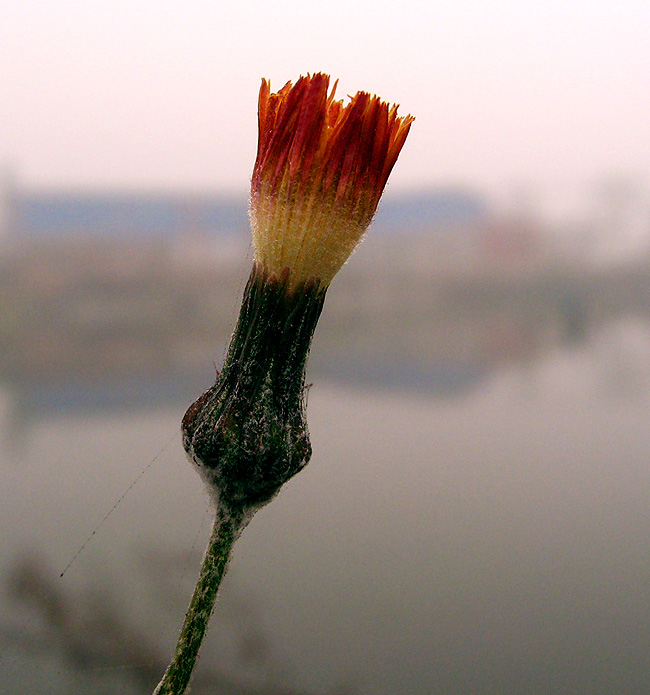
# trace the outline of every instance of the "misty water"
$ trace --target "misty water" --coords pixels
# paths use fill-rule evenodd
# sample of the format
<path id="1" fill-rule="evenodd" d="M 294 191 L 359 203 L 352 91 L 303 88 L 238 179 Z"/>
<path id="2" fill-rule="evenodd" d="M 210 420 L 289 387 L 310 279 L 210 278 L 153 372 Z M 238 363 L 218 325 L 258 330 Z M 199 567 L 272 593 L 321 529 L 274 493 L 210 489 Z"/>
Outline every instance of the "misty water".
<path id="1" fill-rule="evenodd" d="M 435 694 L 557 693 L 595 695 L 650 693 L 650 331 L 646 325 L 627 320 L 607 324 L 586 343 L 554 348 L 533 361 L 496 367 L 470 388 L 455 393 L 320 379 L 310 388 L 308 412 L 314 453 L 311 463 L 253 520 L 238 543 L 200 665 L 245 663 L 233 646 L 246 630 L 263 643 L 264 667 L 252 659 L 237 668 L 245 678 L 274 680 L 311 693 Z M 7 588 L 7 576 L 26 558 L 37 559 L 51 589 L 73 599 L 95 592 L 117 621 L 149 639 L 164 654 L 172 649 L 209 530 L 209 506 L 201 483 L 182 453 L 178 430 L 183 408 L 172 406 L 43 417 L 22 428 L 9 417 L 11 394 L 4 393 L 0 405 L 4 424 L 0 499 L 3 626 L 2 693 L 127 693 L 129 663 L 86 664 L 67 661 L 48 641 L 60 639 L 33 602 L 19 601 Z M 87 544 L 62 577 L 58 577 L 89 537 Z M 41 647 L 28 649 L 20 640 L 26 636 Z"/>

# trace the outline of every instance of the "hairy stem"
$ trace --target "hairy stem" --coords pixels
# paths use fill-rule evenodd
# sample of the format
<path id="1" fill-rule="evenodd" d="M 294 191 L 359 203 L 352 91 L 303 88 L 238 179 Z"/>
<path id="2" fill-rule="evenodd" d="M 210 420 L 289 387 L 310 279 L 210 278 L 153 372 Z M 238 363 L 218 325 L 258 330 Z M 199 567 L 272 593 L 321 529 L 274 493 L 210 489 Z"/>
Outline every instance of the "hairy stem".
<path id="1" fill-rule="evenodd" d="M 162 679 L 154 691 L 154 695 L 184 695 L 189 684 L 215 603 L 219 587 L 224 574 L 234 544 L 242 527 L 242 520 L 218 510 L 200 573 L 179 637 L 173 658 Z"/>

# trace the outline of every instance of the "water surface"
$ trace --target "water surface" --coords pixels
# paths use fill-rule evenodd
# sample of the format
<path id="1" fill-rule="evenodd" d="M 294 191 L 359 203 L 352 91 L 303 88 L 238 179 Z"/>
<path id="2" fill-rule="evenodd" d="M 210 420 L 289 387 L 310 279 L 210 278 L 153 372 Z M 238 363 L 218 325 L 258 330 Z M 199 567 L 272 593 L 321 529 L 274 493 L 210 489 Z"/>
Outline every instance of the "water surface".
<path id="1" fill-rule="evenodd" d="M 232 646 L 245 631 L 263 636 L 266 666 L 250 665 L 250 678 L 272 678 L 312 692 L 409 693 L 456 695 L 499 693 L 634 694 L 650 691 L 650 426 L 650 340 L 644 326 L 617 323 L 588 344 L 555 349 L 530 364 L 505 366 L 489 373 L 476 388 L 439 398 L 426 391 L 320 381 L 309 392 L 309 417 L 314 453 L 312 461 L 251 524 L 239 542 L 203 657 L 204 662 L 242 663 Z M 152 639 L 162 651 L 171 649 L 209 529 L 209 507 L 201 484 L 182 454 L 178 426 L 183 410 L 172 406 L 125 411 L 78 413 L 36 420 L 20 438 L 22 446 L 3 446 L 0 522 L 3 529 L 0 569 L 5 577 L 21 557 L 39 557 L 54 586 L 70 596 L 99 587 L 115 614 Z M 82 692 L 128 692 L 117 667 L 99 672 L 56 662 L 56 650 L 26 650 L 10 641 L 1 660 L 11 694 Z M 2 597 L 9 623 L 46 641 L 54 635 L 34 606 L 26 608 L 6 592 Z M 137 477 L 137 481 L 60 580 L 58 575 Z"/>

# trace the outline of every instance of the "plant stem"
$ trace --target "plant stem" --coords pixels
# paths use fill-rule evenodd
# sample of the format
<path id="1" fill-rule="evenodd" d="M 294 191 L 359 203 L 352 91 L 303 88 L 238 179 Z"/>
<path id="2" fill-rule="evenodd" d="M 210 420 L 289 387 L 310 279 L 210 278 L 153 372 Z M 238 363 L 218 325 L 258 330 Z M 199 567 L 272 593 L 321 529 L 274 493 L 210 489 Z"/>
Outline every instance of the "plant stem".
<path id="1" fill-rule="evenodd" d="M 182 695 L 186 692 L 210 618 L 213 612 L 217 594 L 234 544 L 242 527 L 241 519 L 217 510 L 215 521 L 196 586 L 180 633 L 173 658 L 162 679 L 154 691 L 154 695 Z"/>

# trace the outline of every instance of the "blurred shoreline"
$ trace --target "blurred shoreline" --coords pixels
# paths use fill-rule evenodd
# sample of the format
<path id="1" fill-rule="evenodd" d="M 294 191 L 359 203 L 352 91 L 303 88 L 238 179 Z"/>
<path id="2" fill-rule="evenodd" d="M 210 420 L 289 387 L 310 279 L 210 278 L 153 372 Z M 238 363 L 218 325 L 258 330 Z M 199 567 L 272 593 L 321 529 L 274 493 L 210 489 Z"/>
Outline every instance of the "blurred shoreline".
<path id="1" fill-rule="evenodd" d="M 90 380 L 155 376 L 162 374 L 201 374 L 213 360 L 219 360 L 233 327 L 251 259 L 243 245 L 237 252 L 210 241 L 192 256 L 177 245 L 138 241 L 105 241 L 70 240 L 53 243 L 31 243 L 0 258 L 0 383 L 17 384 L 44 381 L 77 383 Z M 650 318 L 650 258 L 599 268 L 576 262 L 436 268 L 422 263 L 417 251 L 411 259 L 396 245 L 372 239 L 333 282 L 317 338 L 313 366 L 319 370 L 336 369 L 316 353 L 322 352 L 341 365 L 402 358 L 406 363 L 449 363 L 528 359 L 549 346 L 584 340 L 606 322 L 633 315 L 647 322 Z"/>
<path id="2" fill-rule="evenodd" d="M 214 196 L 30 192 L 5 181 L 0 222 L 0 389 L 7 394 L 15 420 L 71 411 L 137 407 L 173 402 L 185 403 L 204 390 L 221 361 L 233 327 L 253 255 L 247 245 L 245 200 Z M 586 237 L 574 236 L 574 242 L 540 223 L 530 211 L 499 217 L 477 193 L 452 188 L 401 196 L 384 203 L 366 241 L 332 284 L 310 357 L 309 378 L 379 387 L 413 389 L 434 397 L 468 391 L 502 364 L 531 364 L 558 347 L 588 342 L 609 324 L 630 318 L 644 325 L 650 324 L 650 255 L 640 247 L 636 253 L 603 260 Z"/>

